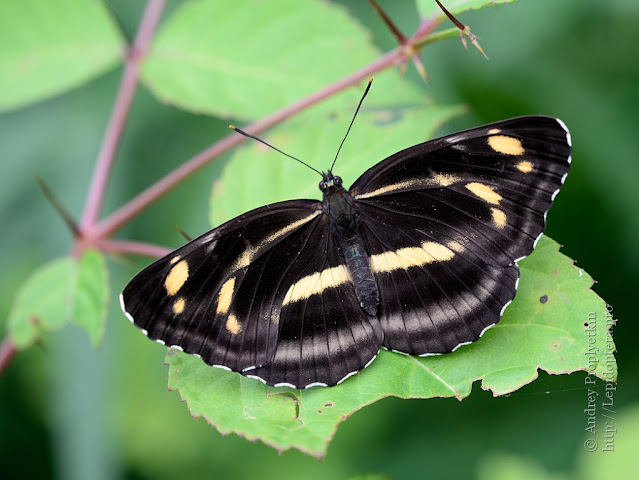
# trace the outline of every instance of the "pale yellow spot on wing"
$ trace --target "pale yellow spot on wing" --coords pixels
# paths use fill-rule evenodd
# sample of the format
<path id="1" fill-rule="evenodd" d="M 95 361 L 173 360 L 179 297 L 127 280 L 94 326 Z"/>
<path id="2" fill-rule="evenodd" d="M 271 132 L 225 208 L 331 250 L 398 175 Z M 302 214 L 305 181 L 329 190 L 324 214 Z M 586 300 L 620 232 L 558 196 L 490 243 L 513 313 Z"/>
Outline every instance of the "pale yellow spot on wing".
<path id="1" fill-rule="evenodd" d="M 421 247 L 407 247 L 399 249 L 395 251 L 390 251 L 375 255 L 370 257 L 372 271 L 376 273 L 390 272 L 399 269 L 407 269 L 411 267 L 420 266 L 439 261 L 446 261 L 452 259 L 455 254 L 453 250 L 441 244 L 434 242 L 423 242 Z"/>
<path id="2" fill-rule="evenodd" d="M 454 251 L 454 252 L 461 253 L 465 250 L 465 248 L 463 244 L 457 241 L 451 241 L 447 243 L 447 247 Z"/>
<path id="3" fill-rule="evenodd" d="M 433 176 L 425 178 L 417 178 L 381 187 L 373 191 L 355 195 L 355 199 L 363 199 L 382 195 L 392 193 L 396 191 L 420 187 L 426 188 L 431 187 L 443 187 L 448 186 L 455 182 L 459 181 L 460 179 L 454 175 L 446 174 L 437 174 Z"/>
<path id="4" fill-rule="evenodd" d="M 172 307 L 172 310 L 175 315 L 183 313 L 186 303 L 185 305 L 185 300 L 183 297 L 179 297 L 174 303 Z"/>
<path id="5" fill-rule="evenodd" d="M 528 173 L 532 171 L 533 169 L 533 164 L 529 161 L 520 161 L 516 166 L 516 168 L 520 171 L 524 173 Z"/>
<path id="6" fill-rule="evenodd" d="M 314 295 L 318 294 L 329 288 L 335 288 L 347 282 L 352 282 L 350 274 L 344 265 L 333 267 L 311 274 L 299 280 L 289 288 L 284 299 L 283 306 L 300 300 L 307 299 Z"/>
<path id="7" fill-rule="evenodd" d="M 225 282 L 222 286 L 218 295 L 218 299 L 216 313 L 219 314 L 226 314 L 229 308 L 233 297 L 234 291 L 235 281 L 235 277 L 231 277 L 230 279 Z"/>
<path id="8" fill-rule="evenodd" d="M 475 195 L 480 198 L 489 203 L 495 205 L 499 204 L 503 197 L 499 193 L 495 192 L 493 188 L 485 184 L 474 182 L 468 183 L 465 187 Z"/>
<path id="9" fill-rule="evenodd" d="M 489 129 L 488 134 L 494 135 L 492 134 L 497 134 L 501 132 L 501 130 L 497 128 L 494 128 L 490 130 Z"/>
<path id="10" fill-rule="evenodd" d="M 228 332 L 234 335 L 235 335 L 241 332 L 242 328 L 241 324 L 239 323 L 237 317 L 232 314 L 228 316 L 228 317 L 225 325 Z"/>
<path id="11" fill-rule="evenodd" d="M 524 153 L 524 149 L 522 145 L 520 140 L 512 137 L 501 135 L 494 135 L 489 137 L 488 138 L 488 143 L 491 148 L 496 152 L 508 155 L 521 155 Z"/>
<path id="12" fill-rule="evenodd" d="M 318 210 L 310 215 L 290 224 L 283 228 L 273 233 L 256 245 L 249 246 L 242 254 L 235 263 L 231 269 L 231 273 L 245 267 L 249 266 L 257 254 L 263 249 L 268 246 L 281 237 L 285 236 L 311 220 L 313 218 L 321 214 L 321 210 Z"/>
<path id="13" fill-rule="evenodd" d="M 167 276 L 164 283 L 165 288 L 169 296 L 175 295 L 182 287 L 188 278 L 189 274 L 189 269 L 188 264 L 184 259 L 175 264 Z"/>
<path id="14" fill-rule="evenodd" d="M 175 256 L 170 260 L 170 264 L 174 264 L 181 258 L 180 255 L 177 255 Z"/>
<path id="15" fill-rule="evenodd" d="M 507 217 L 505 213 L 501 210 L 496 208 L 491 208 L 492 220 L 495 225 L 496 226 L 501 229 L 503 229 L 506 225 L 507 221 Z"/>

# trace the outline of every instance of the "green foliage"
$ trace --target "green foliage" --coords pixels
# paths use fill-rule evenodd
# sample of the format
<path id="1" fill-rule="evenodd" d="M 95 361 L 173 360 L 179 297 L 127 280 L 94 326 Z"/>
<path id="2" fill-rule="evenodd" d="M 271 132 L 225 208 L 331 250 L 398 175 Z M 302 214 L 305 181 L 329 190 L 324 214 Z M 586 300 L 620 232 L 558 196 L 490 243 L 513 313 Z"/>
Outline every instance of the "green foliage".
<path id="1" fill-rule="evenodd" d="M 627 407 L 624 411 L 620 412 L 614 402 L 606 412 L 607 416 L 601 416 L 597 434 L 598 445 L 596 451 L 582 451 L 579 463 L 581 467 L 577 478 L 585 480 L 598 480 L 605 476 L 616 479 L 631 478 L 636 468 L 637 462 L 637 451 L 639 451 L 639 405 L 636 401 Z M 612 398 L 616 396 L 618 392 L 614 391 Z"/>
<path id="2" fill-rule="evenodd" d="M 194 416 L 203 416 L 223 434 L 233 432 L 253 440 L 258 439 L 279 450 L 295 448 L 318 457 L 323 457 L 339 423 L 363 407 L 388 396 L 407 398 L 455 397 L 461 400 L 470 394 L 473 382 L 481 380 L 483 389 L 491 390 L 495 396 L 507 394 L 534 380 L 540 368 L 555 375 L 588 370 L 589 338 L 583 326 L 592 311 L 604 318 L 606 304 L 590 290 L 592 279 L 558 251 L 558 244 L 544 236 L 535 251 L 521 263 L 521 280 L 518 294 L 501 321 L 478 341 L 451 354 L 421 358 L 382 351 L 371 366 L 336 387 L 303 390 L 269 387 L 235 373 L 208 367 L 200 359 L 171 350 L 166 357 L 170 366 L 169 387 L 178 390 Z M 595 352 L 600 364 L 592 373 L 604 379 L 606 360 L 603 349 Z M 602 346 L 613 340 L 602 325 L 596 332 L 596 344 Z M 612 378 L 616 379 L 616 365 L 612 365 Z M 544 304 L 539 300 L 544 295 L 549 298 Z"/>
<path id="3" fill-rule="evenodd" d="M 567 476 L 561 473 L 555 474 L 551 474 L 539 465 L 529 459 L 515 455 L 502 452 L 498 453 L 494 452 L 484 458 L 479 468 L 479 480 L 510 480 L 514 479 L 521 480 L 568 480 Z"/>
<path id="4" fill-rule="evenodd" d="M 233 0 L 210 2 L 192 2 L 184 4 L 160 30 L 143 68 L 143 80 L 161 100 L 188 110 L 234 118 L 255 119 L 281 108 L 352 72 L 356 68 L 377 58 L 381 53 L 371 45 L 367 31 L 341 9 L 322 1 L 273 0 L 244 2 L 241 9 Z M 243 31 L 238 36 L 238 27 Z"/>
<path id="5" fill-rule="evenodd" d="M 466 11 L 480 9 L 486 6 L 513 2 L 514 0 L 451 0 L 441 2 L 448 11 L 454 15 L 457 15 Z M 444 14 L 437 4 L 434 0 L 416 0 L 417 9 L 422 18 L 429 18 L 444 17 Z"/>
<path id="6" fill-rule="evenodd" d="M 0 81 L 0 111 L 18 108 L 78 86 L 114 67 L 120 59 L 122 50 L 122 37 L 101 2 L 81 0 L 57 0 L 53 3 L 36 0 L 3 0 L 0 4 Z"/>
<path id="7" fill-rule="evenodd" d="M 70 314 L 69 299 L 71 288 L 69 281 L 74 272 L 74 261 L 69 258 L 62 258 L 50 262 L 41 267 L 26 280 L 16 297 L 8 321 L 8 328 L 13 342 L 18 349 L 24 349 L 36 342 L 44 331 L 57 329 L 66 323 Z"/>
<path id="8" fill-rule="evenodd" d="M 71 321 L 86 330 L 94 347 L 98 346 L 104 334 L 106 317 L 106 313 L 109 296 L 107 272 L 104 258 L 102 254 L 94 250 L 87 250 L 82 256 L 76 266 L 77 270 L 73 280 L 72 306 Z"/>
<path id="9" fill-rule="evenodd" d="M 345 480 L 391 480 L 391 478 L 386 475 L 380 474 L 361 474 L 363 475 L 359 475 L 352 477 L 350 477 Z"/>
<path id="10" fill-rule="evenodd" d="M 68 257 L 54 260 L 41 267 L 26 280 L 16 297 L 9 317 L 8 326 L 12 341 L 18 349 L 24 349 L 38 341 L 43 333 L 59 329 L 69 321 L 86 330 L 94 346 L 98 345 L 104 333 L 108 295 L 108 286 L 106 268 L 102 254 L 93 250 L 87 250 L 78 261 Z"/>
<path id="11" fill-rule="evenodd" d="M 572 476 L 564 472 L 550 472 L 537 462 L 528 456 L 519 455 L 503 452 L 492 452 L 483 458 L 479 467 L 479 480 L 565 480 L 569 479 L 582 480 L 599 480 L 604 477 L 615 479 L 633 478 L 637 462 L 636 455 L 639 448 L 639 404 L 635 403 L 621 413 L 616 413 L 616 407 L 611 408 L 600 418 L 601 423 L 595 429 L 599 432 L 595 436 L 598 441 L 595 450 L 582 449 L 577 455 L 579 468 Z M 587 439 L 592 440 L 593 435 L 586 433 Z M 601 407 L 600 403 L 597 408 Z"/>

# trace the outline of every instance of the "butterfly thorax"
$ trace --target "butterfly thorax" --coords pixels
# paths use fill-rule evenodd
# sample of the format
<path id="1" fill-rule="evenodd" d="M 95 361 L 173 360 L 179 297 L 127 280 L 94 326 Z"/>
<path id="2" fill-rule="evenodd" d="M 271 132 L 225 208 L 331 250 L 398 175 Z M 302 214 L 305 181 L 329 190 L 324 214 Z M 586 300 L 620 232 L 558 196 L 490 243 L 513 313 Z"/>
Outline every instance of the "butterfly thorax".
<path id="1" fill-rule="evenodd" d="M 320 183 L 320 189 L 323 193 L 323 211 L 328 217 L 331 234 L 335 237 L 335 242 L 339 247 L 339 251 L 353 282 L 356 295 L 361 307 L 370 315 L 376 315 L 379 302 L 379 293 L 360 230 L 358 215 L 351 196 L 343 187 L 341 178 L 329 172 L 323 175 L 323 179 Z"/>
<path id="2" fill-rule="evenodd" d="M 330 172 L 323 174 L 323 179 L 320 183 L 320 189 L 323 194 L 323 209 L 325 214 L 328 215 L 331 226 L 341 238 L 355 233 L 358 227 L 357 216 L 357 212 L 353 204 L 352 198 L 342 185 L 342 180 L 339 176 L 335 176 Z"/>

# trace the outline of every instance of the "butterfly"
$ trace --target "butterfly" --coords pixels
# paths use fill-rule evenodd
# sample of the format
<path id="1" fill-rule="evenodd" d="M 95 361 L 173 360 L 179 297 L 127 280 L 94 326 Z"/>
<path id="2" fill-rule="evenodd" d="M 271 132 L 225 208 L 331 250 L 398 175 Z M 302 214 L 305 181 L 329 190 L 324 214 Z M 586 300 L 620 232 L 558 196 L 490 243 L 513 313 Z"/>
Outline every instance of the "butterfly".
<path id="1" fill-rule="evenodd" d="M 206 364 L 237 372 L 273 386 L 300 388 L 335 385 L 368 366 L 383 348 L 404 354 L 424 356 L 447 353 L 474 341 L 498 321 L 516 294 L 519 280 L 518 262 L 531 252 L 544 231 L 547 212 L 566 179 L 571 163 L 571 136 L 563 121 L 546 116 L 524 116 L 465 130 L 407 148 L 370 167 L 346 191 L 340 177 L 327 170 L 319 184 L 324 200 L 291 200 L 264 206 L 232 219 L 146 267 L 129 282 L 120 297 L 124 314 L 152 340 L 200 357 Z"/>

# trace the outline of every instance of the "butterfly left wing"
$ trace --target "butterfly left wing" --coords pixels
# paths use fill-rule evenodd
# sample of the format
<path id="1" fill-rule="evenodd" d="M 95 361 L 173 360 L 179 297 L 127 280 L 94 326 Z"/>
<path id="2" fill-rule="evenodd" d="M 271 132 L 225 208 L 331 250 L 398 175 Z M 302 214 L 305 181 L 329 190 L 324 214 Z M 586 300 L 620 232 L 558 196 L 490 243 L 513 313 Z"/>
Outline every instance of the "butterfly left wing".
<path id="1" fill-rule="evenodd" d="M 453 134 L 409 148 L 390 157 L 365 172 L 349 189 L 360 215 L 361 229 L 380 292 L 379 318 L 385 335 L 384 347 L 402 352 L 419 355 L 448 352 L 463 344 L 476 340 L 486 328 L 496 323 L 515 294 L 518 282 L 517 261 L 529 254 L 544 230 L 546 214 L 570 170 L 570 135 L 561 121 L 548 117 L 532 116 L 512 119 Z"/>
<path id="2" fill-rule="evenodd" d="M 277 286 L 282 279 L 272 272 L 270 282 L 263 281 L 264 268 L 273 268 L 271 262 L 261 266 L 256 259 L 271 257 L 286 266 L 291 252 L 276 248 L 285 240 L 296 246 L 312 231 L 321 213 L 321 203 L 309 201 L 296 201 L 266 206 L 235 218 L 149 265 L 132 279 L 125 288 L 121 297 L 122 308 L 131 321 L 153 340 L 200 356 L 207 364 L 224 367 L 236 371 L 265 363 L 273 357 L 277 343 L 279 307 L 275 299 Z"/>

